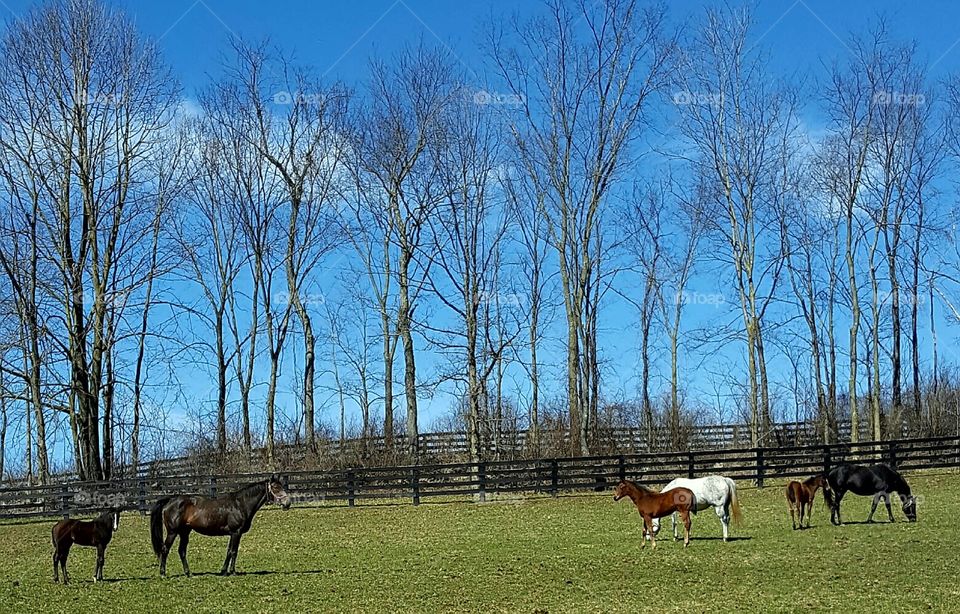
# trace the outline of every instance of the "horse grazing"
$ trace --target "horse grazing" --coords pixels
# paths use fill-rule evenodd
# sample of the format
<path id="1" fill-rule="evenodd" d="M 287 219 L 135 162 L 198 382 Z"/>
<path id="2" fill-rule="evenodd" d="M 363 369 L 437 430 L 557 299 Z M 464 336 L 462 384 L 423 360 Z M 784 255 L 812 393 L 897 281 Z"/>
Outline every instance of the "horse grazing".
<path id="1" fill-rule="evenodd" d="M 52 531 L 54 582 L 59 583 L 58 568 L 58 563 L 62 571 L 63 583 L 67 584 L 69 580 L 67 570 L 67 559 L 72 545 L 97 547 L 97 559 L 93 581 L 102 581 L 105 551 L 119 525 L 120 511 L 115 509 L 104 512 L 92 521 L 83 521 L 72 519 L 65 519 L 58 522 L 53 526 Z"/>
<path id="2" fill-rule="evenodd" d="M 886 465 L 878 464 L 869 467 L 847 464 L 842 464 L 829 471 L 827 478 L 829 490 L 825 489 L 824 494 L 831 509 L 831 522 L 836 525 L 841 525 L 840 504 L 843 497 L 848 491 L 861 496 L 874 496 L 867 522 L 872 523 L 874 514 L 880 500 L 884 501 L 890 522 L 894 522 L 890 501 L 890 493 L 895 491 L 901 499 L 903 512 L 910 522 L 915 522 L 917 517 L 916 508 L 916 499 L 912 494 L 909 485 L 896 471 Z"/>
<path id="3" fill-rule="evenodd" d="M 190 571 L 186 556 L 190 533 L 194 531 L 207 536 L 230 536 L 226 557 L 220 575 L 234 574 L 240 539 L 250 528 L 254 515 L 267 501 L 273 501 L 287 510 L 290 506 L 290 497 L 285 491 L 277 475 L 268 479 L 250 484 L 234 492 L 216 498 L 186 495 L 171 496 L 159 500 L 153 507 L 151 513 L 151 538 L 153 549 L 160 561 L 160 574 L 165 577 L 167 556 L 176 538 L 180 538 L 178 551 L 185 575 L 190 576 Z M 164 527 L 167 535 L 164 540 Z"/>
<path id="4" fill-rule="evenodd" d="M 623 479 L 614 490 L 614 501 L 618 501 L 625 496 L 630 497 L 644 521 L 644 533 L 651 537 L 653 549 L 656 545 L 653 529 L 653 522 L 655 518 L 660 518 L 678 511 L 684 525 L 684 547 L 689 546 L 691 524 L 690 513 L 696 510 L 695 495 L 690 489 L 682 487 L 674 488 L 660 493 L 631 481 Z M 645 546 L 645 541 L 641 539 L 641 548 Z"/>
<path id="5" fill-rule="evenodd" d="M 679 487 L 686 488 L 693 492 L 695 504 L 694 513 L 712 506 L 721 522 L 724 542 L 728 542 L 729 526 L 732 517 L 735 524 L 739 526 L 742 522 L 742 514 L 737 495 L 736 484 L 731 478 L 715 475 L 694 479 L 678 478 L 665 485 L 664 491 Z M 677 512 L 671 515 L 674 539 L 679 539 L 678 531 Z M 660 519 L 653 519 L 653 533 L 658 534 L 660 527 Z"/>
<path id="6" fill-rule="evenodd" d="M 809 478 L 803 481 L 789 481 L 785 493 L 791 515 L 793 530 L 797 530 L 796 512 L 799 516 L 799 528 L 804 529 L 803 523 L 805 512 L 807 521 L 806 527 L 809 529 L 816 492 L 822 487 L 827 500 L 830 487 L 824 474 L 820 474 Z"/>

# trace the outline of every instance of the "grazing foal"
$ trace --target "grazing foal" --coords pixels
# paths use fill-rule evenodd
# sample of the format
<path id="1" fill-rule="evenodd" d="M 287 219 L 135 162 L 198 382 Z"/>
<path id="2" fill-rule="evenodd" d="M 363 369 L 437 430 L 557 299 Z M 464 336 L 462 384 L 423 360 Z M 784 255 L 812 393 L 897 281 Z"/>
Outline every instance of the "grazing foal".
<path id="1" fill-rule="evenodd" d="M 94 577 L 94 581 L 102 580 L 105 550 L 112 538 L 112 534 L 119 526 L 120 510 L 112 510 L 103 513 L 92 521 L 83 521 L 71 519 L 64 519 L 55 524 L 52 530 L 54 582 L 59 583 L 58 568 L 58 563 L 62 571 L 64 585 L 68 583 L 67 565 L 67 559 L 71 546 L 75 543 L 81 546 L 97 547 L 97 559 Z"/>
<path id="2" fill-rule="evenodd" d="M 691 522 L 690 513 L 696 509 L 693 491 L 687 488 L 679 487 L 660 493 L 628 480 L 623 480 L 617 486 L 614 492 L 614 502 L 625 496 L 629 497 L 634 503 L 644 522 L 645 534 L 650 536 L 653 548 L 657 548 L 653 527 L 653 519 L 667 516 L 675 512 L 680 514 L 684 527 L 684 548 L 689 545 Z M 645 541 L 641 539 L 641 548 L 645 546 Z"/>
<path id="3" fill-rule="evenodd" d="M 825 493 L 825 497 L 829 497 L 829 485 L 824 474 L 820 474 L 809 478 L 802 482 L 796 481 L 790 481 L 786 488 L 786 495 L 794 531 L 798 528 L 795 512 L 799 514 L 799 528 L 803 529 L 804 514 L 806 509 L 807 528 L 809 528 L 812 515 L 813 505 L 817 490 L 822 487 Z"/>

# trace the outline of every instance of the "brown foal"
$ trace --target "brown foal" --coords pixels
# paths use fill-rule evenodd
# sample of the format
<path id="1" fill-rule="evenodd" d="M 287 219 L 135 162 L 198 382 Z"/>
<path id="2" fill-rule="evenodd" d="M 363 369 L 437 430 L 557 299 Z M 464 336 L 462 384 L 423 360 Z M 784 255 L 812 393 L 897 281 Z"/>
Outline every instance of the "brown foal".
<path id="1" fill-rule="evenodd" d="M 826 493 L 829 489 L 829 485 L 824 475 L 820 474 L 809 478 L 802 482 L 796 481 L 789 482 L 786 488 L 786 495 L 794 531 L 798 528 L 796 515 L 799 514 L 799 528 L 804 529 L 803 523 L 805 512 L 807 523 L 806 528 L 810 527 L 814 501 L 817 490 L 822 487 Z"/>
<path id="2" fill-rule="evenodd" d="M 679 512 L 684 528 L 684 547 L 689 546 L 691 522 L 690 514 L 695 508 L 695 504 L 693 492 L 687 488 L 679 487 L 660 493 L 631 481 L 623 480 L 616 487 L 614 493 L 614 500 L 618 501 L 625 496 L 632 500 L 644 521 L 644 533 L 650 536 L 654 549 L 656 544 L 653 528 L 653 519 L 668 516 L 675 512 Z M 645 544 L 645 540 L 641 539 L 641 549 Z"/>

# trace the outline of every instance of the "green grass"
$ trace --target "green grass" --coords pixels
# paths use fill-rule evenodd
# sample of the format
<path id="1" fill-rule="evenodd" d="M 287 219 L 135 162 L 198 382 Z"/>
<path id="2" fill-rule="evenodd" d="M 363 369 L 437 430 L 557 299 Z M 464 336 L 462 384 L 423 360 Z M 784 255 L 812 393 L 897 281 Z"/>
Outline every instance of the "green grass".
<path id="1" fill-rule="evenodd" d="M 746 525 L 732 533 L 744 539 L 722 544 L 719 523 L 710 509 L 695 517 L 691 547 L 662 538 L 657 549 L 640 549 L 640 518 L 628 500 L 614 504 L 610 494 L 497 502 L 481 505 L 465 503 L 304 508 L 263 510 L 241 544 L 237 568 L 241 575 L 225 578 L 213 575 L 221 566 L 227 539 L 193 535 L 190 546 L 191 578 L 183 577 L 175 554 L 169 564 L 170 578 L 160 579 L 149 544 L 147 521 L 136 515 L 126 515 L 106 555 L 105 583 L 93 584 L 94 549 L 74 547 L 69 564 L 73 582 L 67 587 L 52 584 L 50 522 L 0 523 L 0 612 L 43 611 L 155 612 L 220 611 L 475 611 L 552 612 L 672 610 L 697 611 L 795 611 L 815 608 L 851 611 L 960 610 L 960 548 L 960 476 L 951 474 L 909 476 L 916 493 L 923 496 L 917 524 L 907 524 L 896 509 L 897 522 L 832 527 L 819 496 L 812 530 L 792 532 L 780 484 L 760 490 L 740 487 Z M 868 513 L 869 500 L 851 496 L 844 501 L 844 520 L 861 522 Z"/>

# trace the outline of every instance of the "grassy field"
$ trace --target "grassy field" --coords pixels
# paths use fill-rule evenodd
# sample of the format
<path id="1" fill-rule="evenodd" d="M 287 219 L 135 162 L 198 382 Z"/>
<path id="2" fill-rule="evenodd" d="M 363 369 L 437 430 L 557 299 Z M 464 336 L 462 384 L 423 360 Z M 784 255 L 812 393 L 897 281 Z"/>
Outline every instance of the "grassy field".
<path id="1" fill-rule="evenodd" d="M 779 483 L 761 490 L 740 487 L 746 525 L 734 531 L 737 541 L 720 542 L 720 524 L 710 509 L 695 518 L 691 547 L 663 539 L 656 550 L 640 549 L 640 519 L 628 500 L 615 504 L 609 494 L 503 501 L 480 505 L 463 503 L 370 506 L 352 509 L 332 507 L 262 510 L 241 545 L 235 577 L 214 576 L 222 563 L 227 539 L 194 536 L 190 545 L 191 578 L 183 577 L 177 557 L 170 558 L 171 577 L 161 580 L 149 544 L 147 519 L 127 514 L 106 555 L 105 583 L 93 584 L 94 550 L 75 547 L 70 558 L 71 586 L 52 584 L 50 521 L 0 525 L 0 612 L 43 611 L 162 612 L 215 611 L 503 611 L 520 612 L 643 611 L 646 606 L 667 611 L 794 611 L 814 608 L 853 611 L 960 610 L 960 547 L 960 474 L 907 476 L 921 500 L 918 524 L 907 524 L 897 509 L 897 523 L 858 524 L 868 513 L 868 499 L 850 497 L 844 501 L 845 527 L 833 527 L 819 497 L 812 530 L 792 532 Z"/>

